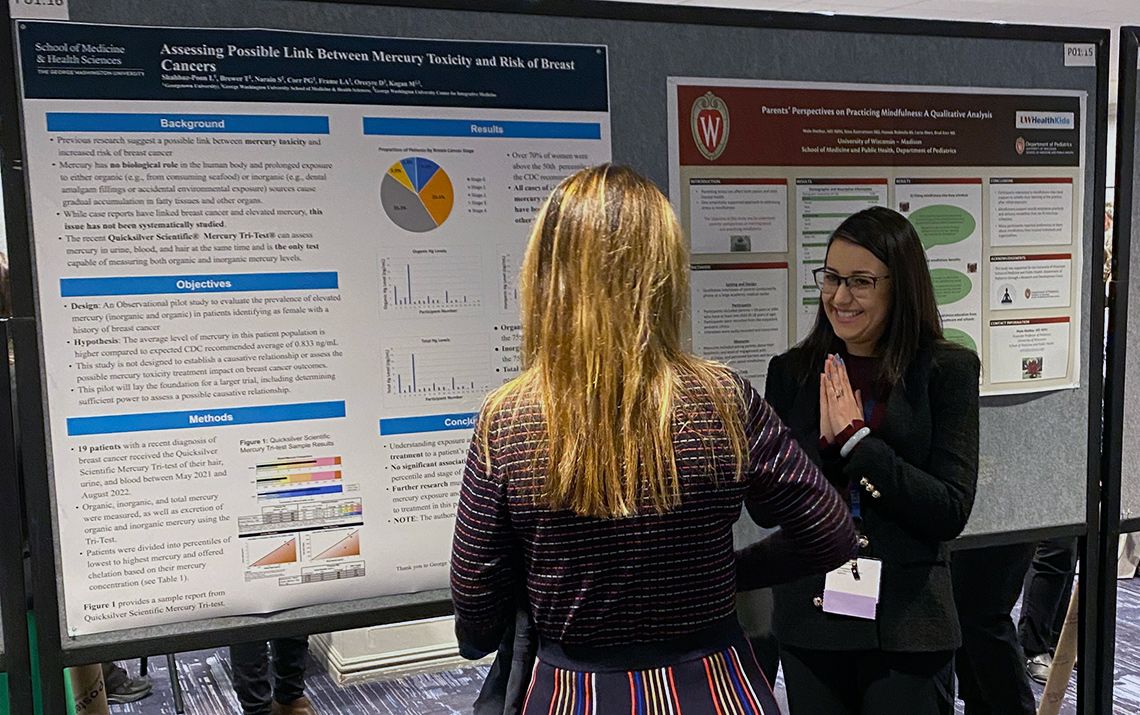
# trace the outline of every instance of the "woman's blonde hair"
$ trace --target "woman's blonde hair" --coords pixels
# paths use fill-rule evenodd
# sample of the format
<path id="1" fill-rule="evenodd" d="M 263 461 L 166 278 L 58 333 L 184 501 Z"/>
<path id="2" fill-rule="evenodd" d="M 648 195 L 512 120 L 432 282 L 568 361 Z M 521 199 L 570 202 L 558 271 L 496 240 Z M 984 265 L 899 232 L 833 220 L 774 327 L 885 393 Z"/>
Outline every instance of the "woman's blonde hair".
<path id="1" fill-rule="evenodd" d="M 540 407 L 544 429 L 545 479 L 538 500 L 553 509 L 568 509 L 580 515 L 606 518 L 630 516 L 651 505 L 659 514 L 680 505 L 681 494 L 673 439 L 686 420 L 681 412 L 688 396 L 696 398 L 698 406 L 712 405 L 717 420 L 698 420 L 717 427 L 692 435 L 704 448 L 711 478 L 730 455 L 735 461 L 735 478 L 741 475 L 747 449 L 742 424 L 742 395 L 728 368 L 690 355 L 681 348 L 680 325 L 688 297 L 688 252 L 672 207 L 655 185 L 631 169 L 608 164 L 580 171 L 564 180 L 550 196 L 535 221 L 520 274 L 523 374 L 489 395 L 481 422 L 484 453 L 488 455 L 492 417 L 507 405 Z"/>

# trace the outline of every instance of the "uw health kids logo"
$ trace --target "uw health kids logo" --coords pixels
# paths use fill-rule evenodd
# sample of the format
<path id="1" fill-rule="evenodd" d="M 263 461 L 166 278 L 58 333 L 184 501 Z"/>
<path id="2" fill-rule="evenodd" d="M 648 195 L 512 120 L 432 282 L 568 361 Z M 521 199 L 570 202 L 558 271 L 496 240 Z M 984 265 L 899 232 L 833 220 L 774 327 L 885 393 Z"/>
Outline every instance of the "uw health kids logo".
<path id="1" fill-rule="evenodd" d="M 701 96 L 693 103 L 690 121 L 693 137 L 698 149 L 705 158 L 711 161 L 716 160 L 725 150 L 729 135 L 729 113 L 726 103 L 710 91 Z"/>

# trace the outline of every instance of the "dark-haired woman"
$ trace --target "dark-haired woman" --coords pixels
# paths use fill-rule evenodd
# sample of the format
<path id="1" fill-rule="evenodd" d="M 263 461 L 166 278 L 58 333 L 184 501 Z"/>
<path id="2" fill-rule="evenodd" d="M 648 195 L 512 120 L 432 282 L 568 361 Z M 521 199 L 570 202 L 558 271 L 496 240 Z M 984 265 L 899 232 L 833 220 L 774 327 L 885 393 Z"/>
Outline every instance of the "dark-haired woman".
<path id="1" fill-rule="evenodd" d="M 977 477 L 979 361 L 975 354 L 944 340 L 923 247 L 911 224 L 897 212 L 876 206 L 849 217 L 830 237 L 825 264 L 813 272 L 820 291 L 820 308 L 814 329 L 801 344 L 770 362 L 765 397 L 834 486 L 847 497 L 860 532 L 860 568 L 835 576 L 825 596 L 825 577 L 808 577 L 775 589 L 775 623 L 792 715 L 951 714 L 953 699 L 947 687 L 954 651 L 961 641 L 950 576 L 947 542 L 963 531 L 972 507 Z M 864 588 L 852 583 L 860 570 L 866 580 L 879 570 L 878 603 L 845 610 L 843 593 Z M 739 571 L 747 588 L 750 554 L 744 553 Z"/>

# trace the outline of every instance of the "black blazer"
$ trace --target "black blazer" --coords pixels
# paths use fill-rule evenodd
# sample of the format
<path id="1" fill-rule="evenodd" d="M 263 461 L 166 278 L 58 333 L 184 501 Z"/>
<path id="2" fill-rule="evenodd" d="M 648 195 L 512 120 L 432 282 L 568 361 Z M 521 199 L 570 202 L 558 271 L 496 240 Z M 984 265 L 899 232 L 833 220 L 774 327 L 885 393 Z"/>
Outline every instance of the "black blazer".
<path id="1" fill-rule="evenodd" d="M 823 593 L 823 576 L 812 576 L 775 588 L 775 632 L 781 643 L 802 648 L 831 650 L 874 649 L 897 652 L 942 651 L 957 648 L 961 641 L 950 576 L 948 541 L 958 536 L 966 525 L 975 495 L 978 461 L 979 360 L 974 353 L 951 346 L 936 346 L 921 352 L 908 368 L 903 382 L 892 388 L 883 425 L 854 448 L 847 460 L 821 458 L 819 447 L 819 384 L 815 373 L 805 384 L 795 378 L 795 349 L 770 361 L 765 397 L 815 463 L 819 464 L 829 481 L 844 494 L 853 486 L 860 487 L 862 522 L 860 556 L 880 559 L 883 563 L 878 617 L 874 622 L 823 613 L 814 600 Z M 738 569 L 746 574 L 749 568 L 746 552 Z"/>

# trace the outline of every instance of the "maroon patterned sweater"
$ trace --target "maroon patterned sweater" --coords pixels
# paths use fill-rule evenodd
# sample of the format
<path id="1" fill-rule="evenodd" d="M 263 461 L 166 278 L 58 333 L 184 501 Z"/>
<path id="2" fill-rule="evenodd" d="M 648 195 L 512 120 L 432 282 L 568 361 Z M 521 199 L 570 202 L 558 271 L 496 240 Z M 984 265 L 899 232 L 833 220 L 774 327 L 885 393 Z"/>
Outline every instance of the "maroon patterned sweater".
<path id="1" fill-rule="evenodd" d="M 536 505 L 532 495 L 544 477 L 544 429 L 538 405 L 507 406 L 496 413 L 490 431 L 491 471 L 487 470 L 479 438 L 472 440 L 461 489 L 451 562 L 451 587 L 459 639 L 468 651 L 495 651 L 505 627 L 519 606 L 528 606 L 541 637 L 560 643 L 597 646 L 649 643 L 691 634 L 734 613 L 737 582 L 732 530 L 746 495 L 780 531 L 762 542 L 764 573 L 748 575 L 753 588 L 832 569 L 855 552 L 855 537 L 848 509 L 767 404 L 746 381 L 739 377 L 743 391 L 744 428 L 749 448 L 743 479 L 734 479 L 734 460 L 710 400 L 689 400 L 675 409 L 675 453 L 682 495 L 681 506 L 661 515 L 647 505 L 634 517 L 607 519 L 585 517 Z M 713 435 L 718 457 L 711 460 L 701 435 Z"/>

